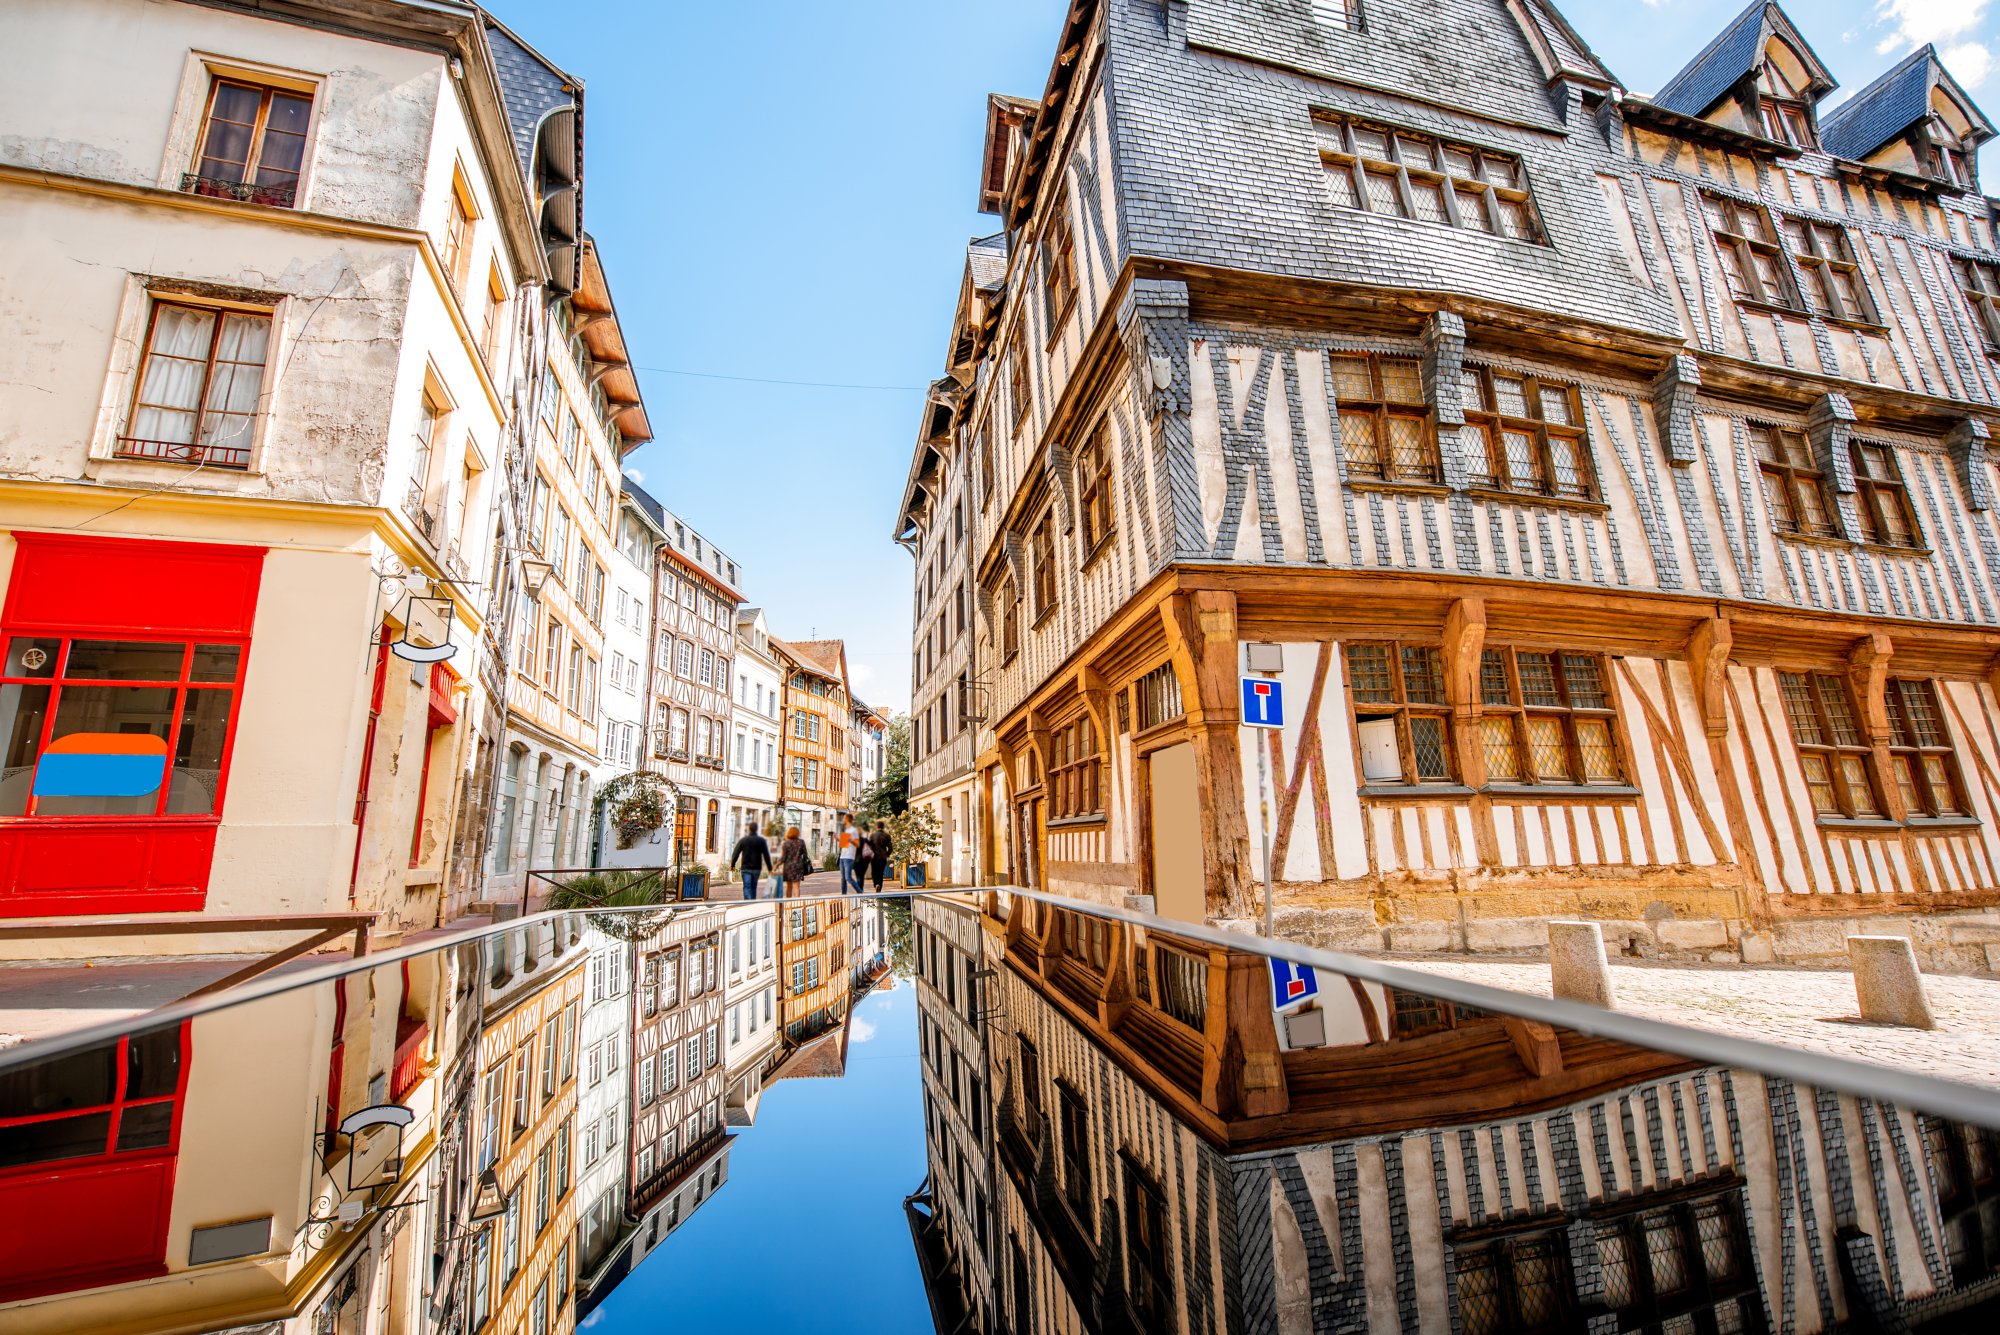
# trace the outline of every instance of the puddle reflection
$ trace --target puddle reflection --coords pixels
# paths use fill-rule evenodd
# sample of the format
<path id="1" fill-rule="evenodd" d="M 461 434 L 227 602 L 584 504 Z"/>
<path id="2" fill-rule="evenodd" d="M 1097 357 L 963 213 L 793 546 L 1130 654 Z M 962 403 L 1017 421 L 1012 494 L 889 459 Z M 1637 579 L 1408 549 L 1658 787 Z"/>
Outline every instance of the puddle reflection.
<path id="1" fill-rule="evenodd" d="M 976 1332 L 1987 1331 L 2000 1313 L 2000 1162 L 1991 1132 L 1903 1108 L 1340 977 L 1293 978 L 1261 956 L 994 894 L 889 903 L 826 898 L 555 918 L 75 1050 L 35 1044 L 0 1057 L 0 1329 L 534 1335 L 716 1328 Z"/>

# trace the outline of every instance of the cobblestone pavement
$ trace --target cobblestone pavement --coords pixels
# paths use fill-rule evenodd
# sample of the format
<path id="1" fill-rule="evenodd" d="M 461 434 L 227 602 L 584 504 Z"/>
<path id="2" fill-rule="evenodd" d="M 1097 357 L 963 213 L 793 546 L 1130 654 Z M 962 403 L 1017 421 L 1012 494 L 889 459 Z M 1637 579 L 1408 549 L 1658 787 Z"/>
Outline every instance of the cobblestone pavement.
<path id="1" fill-rule="evenodd" d="M 1852 975 L 1847 972 L 1781 968 L 1708 967 L 1646 963 L 1614 963 L 1610 969 L 1618 1009 L 1653 1019 L 2000 1088 L 2000 981 L 1958 976 L 1925 976 L 1925 986 L 1938 1029 L 1926 1031 L 1860 1023 Z M 1379 957 L 1389 962 L 1502 988 L 1547 996 L 1551 993 L 1549 965 L 1541 960 L 1501 961 L 1399 955 Z"/>

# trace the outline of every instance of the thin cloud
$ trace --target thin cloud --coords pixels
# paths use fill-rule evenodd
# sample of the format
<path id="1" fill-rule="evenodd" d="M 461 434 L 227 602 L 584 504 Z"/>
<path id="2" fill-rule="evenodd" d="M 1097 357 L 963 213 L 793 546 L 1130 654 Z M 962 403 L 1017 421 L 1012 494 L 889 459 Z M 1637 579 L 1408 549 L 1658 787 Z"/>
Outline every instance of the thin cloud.
<path id="1" fill-rule="evenodd" d="M 1967 41 L 1945 48 L 1941 53 L 1943 62 L 1957 80 L 1968 89 L 1977 87 L 1984 81 L 1992 66 L 1992 53 L 1983 42 Z"/>
<path id="2" fill-rule="evenodd" d="M 1988 0 L 1881 0 L 1877 7 L 1878 23 L 1893 24 L 1891 31 L 1877 43 L 1878 55 L 1911 49 L 1929 43 L 1944 44 L 1978 28 Z M 1983 53 L 1985 48 L 1975 43 L 1966 43 L 1977 48 Z"/>

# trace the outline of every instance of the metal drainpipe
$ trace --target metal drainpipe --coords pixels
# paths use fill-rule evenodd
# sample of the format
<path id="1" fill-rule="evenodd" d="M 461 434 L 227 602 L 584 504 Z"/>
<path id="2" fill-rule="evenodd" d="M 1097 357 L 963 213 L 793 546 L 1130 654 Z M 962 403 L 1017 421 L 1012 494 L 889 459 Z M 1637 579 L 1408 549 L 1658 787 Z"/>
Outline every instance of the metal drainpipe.
<path id="1" fill-rule="evenodd" d="M 363 835 L 368 804 L 368 791 L 372 770 L 372 759 L 385 693 L 390 640 L 388 628 L 384 626 L 378 631 L 377 660 L 355 805 L 354 824 L 356 828 L 356 842 L 350 881 L 349 902 L 352 907 L 357 901 Z"/>

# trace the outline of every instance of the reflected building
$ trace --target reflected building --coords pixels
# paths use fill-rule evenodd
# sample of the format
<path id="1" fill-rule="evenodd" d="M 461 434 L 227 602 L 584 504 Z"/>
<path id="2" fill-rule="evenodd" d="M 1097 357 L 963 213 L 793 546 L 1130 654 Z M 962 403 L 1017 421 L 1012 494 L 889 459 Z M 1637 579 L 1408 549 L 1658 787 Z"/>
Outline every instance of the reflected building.
<path id="1" fill-rule="evenodd" d="M 840 1023 L 846 1015 L 849 989 L 847 966 L 849 947 L 846 925 L 850 914 L 850 901 L 838 896 L 810 896 L 781 902 L 779 963 L 782 979 L 779 1007 L 787 1050 L 793 1049 Z"/>
<path id="2" fill-rule="evenodd" d="M 927 906 L 918 919 L 930 1215 L 917 1232 L 939 1316 L 970 1315 L 967 1329 L 1041 1331 L 1787 1331 L 1988 1329 L 2000 1309 L 1993 1135 L 1895 1107 L 1357 982 L 1324 977 L 1318 998 L 1276 1017 L 1267 961 L 1077 914 L 989 897 L 979 924 L 998 957 L 968 1026 L 948 992 L 963 969 L 950 912 Z M 949 1083 L 969 1041 L 983 1046 L 993 1125 L 989 1209 L 977 1220 L 976 1166 L 963 1160 L 967 1113 Z"/>
<path id="3" fill-rule="evenodd" d="M 779 975 L 776 946 L 778 907 L 775 901 L 748 901 L 727 905 L 724 911 L 727 964 L 725 1005 L 727 1018 L 723 1047 L 726 1084 L 725 1119 L 731 1126 L 752 1124 L 765 1081 L 782 1055 L 778 1015 Z"/>

